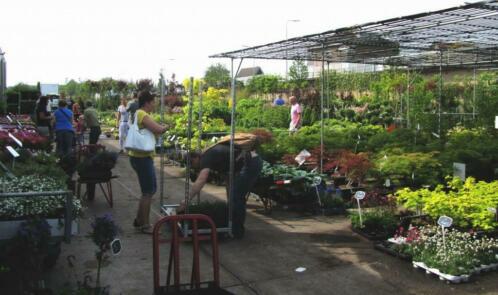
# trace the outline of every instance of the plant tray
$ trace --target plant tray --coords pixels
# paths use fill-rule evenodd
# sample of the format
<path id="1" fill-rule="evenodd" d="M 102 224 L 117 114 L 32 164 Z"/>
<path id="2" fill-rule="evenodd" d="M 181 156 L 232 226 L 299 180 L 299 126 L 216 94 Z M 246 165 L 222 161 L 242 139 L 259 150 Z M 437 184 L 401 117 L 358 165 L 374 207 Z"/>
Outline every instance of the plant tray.
<path id="1" fill-rule="evenodd" d="M 389 243 L 383 242 L 373 245 L 375 246 L 373 247 L 377 250 L 387 254 L 401 259 L 407 261 L 411 262 L 412 261 L 412 257 L 410 255 L 404 254 L 394 250 L 389 247 Z"/>
<path id="2" fill-rule="evenodd" d="M 387 234 L 368 233 L 358 229 L 356 229 L 353 227 L 352 226 L 352 231 L 364 237 L 369 240 L 376 241 L 386 240 L 388 236 Z"/>
<path id="3" fill-rule="evenodd" d="M 472 274 L 468 274 L 457 276 L 442 273 L 437 269 L 426 266 L 425 263 L 421 262 L 415 262 L 414 260 L 413 264 L 414 268 L 418 269 L 419 268 L 423 269 L 428 274 L 433 274 L 439 277 L 440 280 L 445 281 L 456 284 L 461 283 L 468 282 L 471 275 Z"/>
<path id="4" fill-rule="evenodd" d="M 0 240 L 10 239 L 15 236 L 19 227 L 25 220 L 13 220 L 11 221 L 0 221 Z M 64 236 L 64 219 L 56 219 L 53 218 L 49 219 L 45 219 L 50 226 L 51 236 L 54 237 L 60 237 Z M 72 224 L 72 235 L 78 234 L 78 221 L 73 219 Z"/>

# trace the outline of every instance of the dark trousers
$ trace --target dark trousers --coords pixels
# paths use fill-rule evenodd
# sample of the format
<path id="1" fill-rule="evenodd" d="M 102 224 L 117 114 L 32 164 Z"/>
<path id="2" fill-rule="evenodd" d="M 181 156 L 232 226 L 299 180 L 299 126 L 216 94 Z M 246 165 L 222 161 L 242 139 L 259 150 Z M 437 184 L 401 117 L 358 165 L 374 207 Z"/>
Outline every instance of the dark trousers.
<path id="1" fill-rule="evenodd" d="M 60 131 L 56 131 L 56 152 L 59 157 L 62 157 L 70 153 L 73 147 L 74 133 L 73 131 L 65 130 L 58 130 Z"/>
<path id="2" fill-rule="evenodd" d="M 239 174 L 235 176 L 234 183 L 234 192 L 232 200 L 232 231 L 235 237 L 242 237 L 244 234 L 244 226 L 246 214 L 246 196 L 257 181 L 262 169 L 262 159 L 258 156 L 247 159 L 245 164 Z"/>
<path id="3" fill-rule="evenodd" d="M 98 127 L 90 127 L 89 138 L 89 144 L 97 144 L 99 138 L 101 133 L 101 129 L 100 126 L 96 126 Z"/>

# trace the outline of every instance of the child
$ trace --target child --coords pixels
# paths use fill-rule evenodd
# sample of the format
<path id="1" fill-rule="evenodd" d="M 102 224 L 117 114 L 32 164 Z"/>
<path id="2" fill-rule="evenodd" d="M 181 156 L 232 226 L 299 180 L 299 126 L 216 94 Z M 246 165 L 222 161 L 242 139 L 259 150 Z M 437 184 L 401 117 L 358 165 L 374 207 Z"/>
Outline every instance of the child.
<path id="1" fill-rule="evenodd" d="M 84 122 L 84 115 L 80 115 L 77 122 L 76 123 L 76 132 L 77 144 L 80 145 L 84 145 L 84 133 L 85 129 Z"/>

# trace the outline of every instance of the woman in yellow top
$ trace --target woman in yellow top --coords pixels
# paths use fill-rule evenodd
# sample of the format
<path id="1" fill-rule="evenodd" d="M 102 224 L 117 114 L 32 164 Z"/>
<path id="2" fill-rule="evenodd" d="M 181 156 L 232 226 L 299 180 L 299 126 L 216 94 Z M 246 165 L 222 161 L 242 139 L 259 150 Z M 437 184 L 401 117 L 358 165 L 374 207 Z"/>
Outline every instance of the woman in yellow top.
<path id="1" fill-rule="evenodd" d="M 141 200 L 140 200 L 137 214 L 135 219 L 133 225 L 144 233 L 151 233 L 151 227 L 149 217 L 152 198 L 157 190 L 157 187 L 155 171 L 153 160 L 155 154 L 154 151 L 146 152 L 134 151 L 130 150 L 128 153 L 131 165 L 137 174 L 142 194 Z M 154 96 L 148 91 L 141 91 L 138 95 L 139 105 L 139 109 L 136 111 L 134 120 L 136 119 L 140 129 L 146 128 L 156 135 L 160 135 L 166 131 L 168 127 L 156 123 L 149 115 L 154 109 Z"/>

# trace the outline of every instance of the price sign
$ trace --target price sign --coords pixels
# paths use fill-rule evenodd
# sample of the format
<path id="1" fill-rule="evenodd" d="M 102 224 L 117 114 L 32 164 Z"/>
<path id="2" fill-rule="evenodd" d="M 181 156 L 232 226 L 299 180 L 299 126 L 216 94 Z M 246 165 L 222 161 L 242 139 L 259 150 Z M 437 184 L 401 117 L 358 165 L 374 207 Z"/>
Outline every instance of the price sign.
<path id="1" fill-rule="evenodd" d="M 443 226 L 441 227 L 446 228 L 451 227 L 453 220 L 451 217 L 445 216 L 441 216 L 438 220 L 438 225 Z"/>
<path id="2" fill-rule="evenodd" d="M 9 132 L 8 134 L 11 139 L 14 140 L 15 143 L 20 147 L 24 146 L 23 145 L 22 142 L 18 139 L 12 134 Z"/>
<path id="3" fill-rule="evenodd" d="M 110 244 L 111 251 L 113 255 L 117 255 L 121 252 L 122 248 L 122 247 L 121 243 L 119 239 L 114 239 Z"/>
<path id="4" fill-rule="evenodd" d="M 354 196 L 357 200 L 361 200 L 365 198 L 366 193 L 363 191 L 357 191 Z"/>
<path id="5" fill-rule="evenodd" d="M 315 186 L 319 186 L 322 182 L 322 178 L 318 176 L 315 176 L 313 179 L 313 185 Z"/>
<path id="6" fill-rule="evenodd" d="M 6 148 L 11 155 L 15 158 L 19 157 L 20 156 L 18 152 L 15 149 L 10 146 L 6 146 Z"/>

